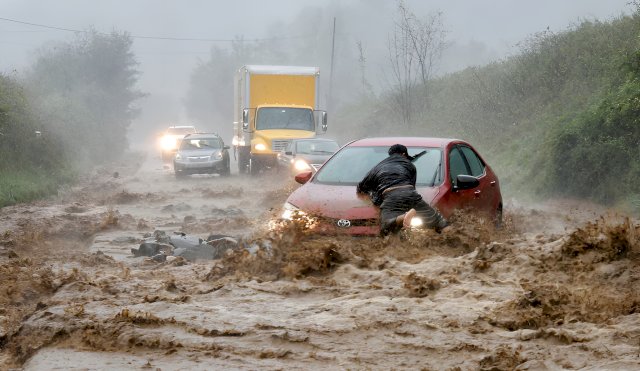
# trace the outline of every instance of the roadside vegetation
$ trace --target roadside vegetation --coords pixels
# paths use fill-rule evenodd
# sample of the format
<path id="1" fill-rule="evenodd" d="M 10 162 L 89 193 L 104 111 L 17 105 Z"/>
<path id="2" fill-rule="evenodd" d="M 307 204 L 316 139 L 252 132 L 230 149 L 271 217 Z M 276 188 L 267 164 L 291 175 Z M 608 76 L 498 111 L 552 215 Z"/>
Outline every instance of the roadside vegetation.
<path id="1" fill-rule="evenodd" d="M 516 55 L 486 66 L 470 68 L 431 80 L 427 91 L 419 80 L 411 96 L 416 100 L 404 103 L 411 108 L 411 120 L 404 123 L 398 116 L 395 92 L 387 91 L 376 97 L 367 97 L 337 112 L 339 125 L 348 125 L 351 137 L 366 136 L 373 132 L 379 135 L 395 135 L 400 134 L 456 137 L 469 140 L 485 155 L 500 177 L 506 197 L 539 199 L 556 196 L 591 200 L 600 203 L 619 206 L 630 211 L 640 212 L 640 12 L 606 22 L 585 21 L 559 33 L 545 31 L 534 35 L 520 44 Z"/>
<path id="2" fill-rule="evenodd" d="M 55 44 L 41 50 L 37 59 L 21 77 L 0 76 L 0 207 L 43 197 L 55 193 L 60 186 L 74 179 L 80 172 L 118 157 L 128 148 L 126 130 L 137 113 L 133 104 L 141 95 L 134 87 L 137 80 L 136 62 L 131 51 L 131 38 L 125 33 L 114 33 L 107 35 L 91 31 L 79 35 L 71 42 Z"/>

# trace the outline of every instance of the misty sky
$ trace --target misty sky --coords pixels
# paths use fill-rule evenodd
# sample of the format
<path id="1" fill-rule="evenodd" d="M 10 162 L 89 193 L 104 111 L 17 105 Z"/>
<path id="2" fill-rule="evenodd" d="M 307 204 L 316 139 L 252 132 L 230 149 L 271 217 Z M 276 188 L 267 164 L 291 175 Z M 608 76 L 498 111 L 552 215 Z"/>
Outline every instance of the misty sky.
<path id="1" fill-rule="evenodd" d="M 229 40 L 241 34 L 247 39 L 272 37 L 280 26 L 318 17 L 330 23 L 335 9 L 348 9 L 342 13 L 350 16 L 337 19 L 336 48 L 353 46 L 356 41 L 361 41 L 367 53 L 368 60 L 381 64 L 386 52 L 386 44 L 396 4 L 390 0 L 354 0 L 332 1 L 310 0 L 235 0 L 231 1 L 201 0 L 0 0 L 0 17 L 63 28 L 83 30 L 92 27 L 99 31 L 124 30 L 135 36 L 217 39 Z M 450 45 L 439 72 L 450 72 L 471 65 L 483 64 L 498 59 L 516 51 L 515 45 L 529 35 L 549 28 L 553 31 L 561 31 L 584 18 L 606 20 L 632 11 L 627 0 L 546 0 L 527 1 L 505 0 L 406 0 L 408 6 L 419 16 L 442 10 Z M 141 72 L 139 88 L 151 95 L 164 96 L 166 103 L 165 109 L 172 112 L 171 120 L 185 120 L 181 102 L 187 87 L 190 73 L 199 61 L 207 60 L 212 45 L 225 46 L 229 42 L 178 41 L 135 39 L 134 48 Z M 7 74 L 19 74 L 34 58 L 34 51 L 49 40 L 73 40 L 73 33 L 0 20 L 0 72 Z M 332 40 L 329 32 L 319 38 L 315 35 L 276 35 L 283 37 L 309 38 L 309 42 L 322 39 L 328 44 Z"/>

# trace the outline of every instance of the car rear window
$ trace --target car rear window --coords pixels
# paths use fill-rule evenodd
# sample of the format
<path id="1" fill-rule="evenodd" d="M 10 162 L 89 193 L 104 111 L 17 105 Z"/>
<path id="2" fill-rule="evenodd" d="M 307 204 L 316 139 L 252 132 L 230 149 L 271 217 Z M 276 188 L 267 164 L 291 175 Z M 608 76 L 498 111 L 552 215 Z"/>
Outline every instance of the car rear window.
<path id="1" fill-rule="evenodd" d="M 367 172 L 382 160 L 388 156 L 388 146 L 374 146 L 370 147 L 348 147 L 344 148 L 334 155 L 318 172 L 313 182 L 324 184 L 349 185 L 356 185 L 363 179 Z M 427 185 L 438 184 L 441 180 L 440 172 L 441 150 L 438 148 L 414 147 L 408 147 L 409 154 L 414 155 L 424 150 L 428 150 L 425 154 L 416 160 L 414 164 L 417 170 L 417 185 Z"/>

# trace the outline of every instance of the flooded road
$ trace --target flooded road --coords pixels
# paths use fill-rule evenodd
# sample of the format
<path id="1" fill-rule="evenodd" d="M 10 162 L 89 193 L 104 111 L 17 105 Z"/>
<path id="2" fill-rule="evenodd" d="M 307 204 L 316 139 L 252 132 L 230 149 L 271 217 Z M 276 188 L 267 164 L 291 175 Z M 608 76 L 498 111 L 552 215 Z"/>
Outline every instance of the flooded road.
<path id="1" fill-rule="evenodd" d="M 454 219 L 454 231 L 443 236 L 427 231 L 404 238 L 319 237 L 292 227 L 275 233 L 267 228 L 295 184 L 286 175 L 240 176 L 192 176 L 178 180 L 156 155 L 135 155 L 127 165 L 97 171 L 51 200 L 0 209 L 0 369 L 49 370 L 104 370 L 317 369 L 550 370 L 566 369 L 637 370 L 640 366 L 640 226 L 637 220 L 576 202 L 551 203 L 533 207 L 507 202 L 505 227 L 497 232 L 489 224 L 461 215 Z M 131 251 L 156 231 L 181 232 L 205 239 L 211 234 L 229 235 L 257 249 L 232 252 L 217 260 L 190 261 L 180 258 L 159 262 L 144 256 L 134 257 Z"/>

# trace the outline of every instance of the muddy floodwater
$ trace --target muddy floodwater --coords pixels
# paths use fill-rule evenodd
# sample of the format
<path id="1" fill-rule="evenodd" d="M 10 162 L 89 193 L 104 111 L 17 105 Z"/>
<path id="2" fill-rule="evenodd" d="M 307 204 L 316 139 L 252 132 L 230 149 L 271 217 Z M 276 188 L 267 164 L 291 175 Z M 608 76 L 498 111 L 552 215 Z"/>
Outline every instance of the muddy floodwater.
<path id="1" fill-rule="evenodd" d="M 169 167 L 164 167 L 156 154 L 132 155 L 129 163 L 96 171 L 50 200 L 0 209 L 0 369 L 36 370 L 385 369 L 472 370 L 640 370 L 640 224 L 633 218 L 581 203 L 566 201 L 527 206 L 505 197 L 505 225 L 500 231 L 480 219 L 463 215 L 453 217 L 453 231 L 440 235 L 428 231 L 384 239 L 317 236 L 294 224 L 272 230 L 270 222 L 279 212 L 285 198 L 297 185 L 285 174 L 265 174 L 258 177 L 205 175 L 176 179 Z M 131 249 L 159 230 L 169 235 L 179 232 L 204 239 L 211 234 L 229 235 L 251 247 L 228 251 L 220 260 L 190 260 L 179 257 L 160 262 L 147 256 L 133 256 Z"/>

